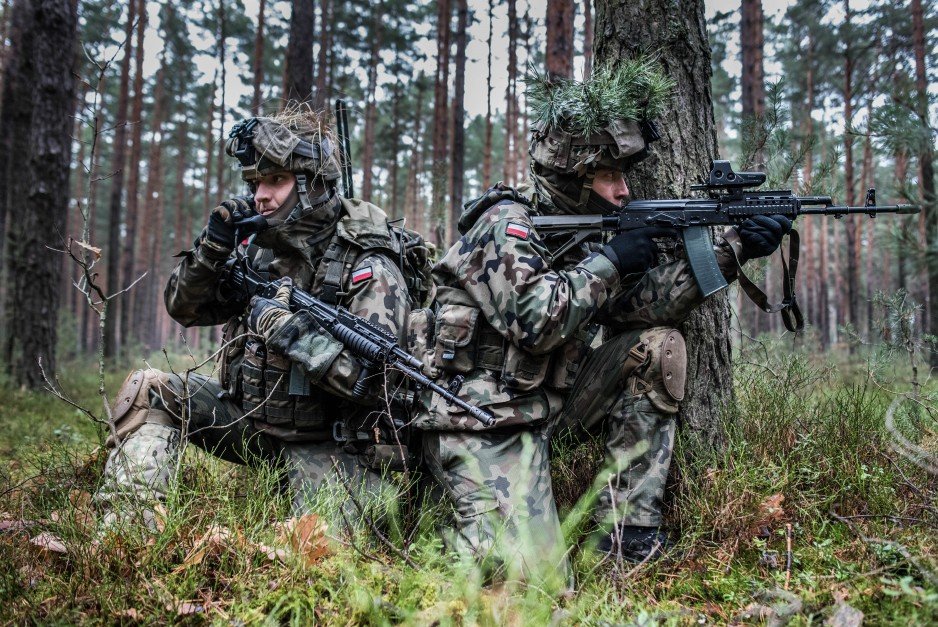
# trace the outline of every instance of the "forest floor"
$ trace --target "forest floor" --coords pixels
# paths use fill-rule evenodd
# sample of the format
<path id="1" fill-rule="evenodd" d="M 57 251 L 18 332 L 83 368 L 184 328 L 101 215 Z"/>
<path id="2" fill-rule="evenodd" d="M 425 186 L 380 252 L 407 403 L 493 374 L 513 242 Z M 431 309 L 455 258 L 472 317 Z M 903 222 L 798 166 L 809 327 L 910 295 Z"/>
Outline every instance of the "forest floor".
<path id="1" fill-rule="evenodd" d="M 445 550 L 435 523 L 447 514 L 440 503 L 405 501 L 399 533 L 383 541 L 366 525 L 335 515 L 348 494 L 323 495 L 314 515 L 295 519 L 273 473 L 226 464 L 189 447 L 179 469 L 180 481 L 159 514 L 155 533 L 130 524 L 119 533 L 103 532 L 91 497 L 101 476 L 103 429 L 78 410 L 46 393 L 29 393 L 0 386 L 0 623 L 431 624 L 539 625 L 606 624 L 814 624 L 938 624 L 938 477 L 922 467 L 931 463 L 899 453 L 912 443 L 938 453 L 938 430 L 928 382 L 918 399 L 901 402 L 888 425 L 885 414 L 898 393 L 910 392 L 911 370 L 895 357 L 878 357 L 835 365 L 805 353 L 769 350 L 738 358 L 735 375 L 737 403 L 726 412 L 727 442 L 721 453 L 709 453 L 686 433 L 679 434 L 668 520 L 681 539 L 663 560 L 635 566 L 600 561 L 577 530 L 575 503 L 601 459 L 601 447 L 591 443 L 556 452 L 552 471 L 576 574 L 576 591 L 559 595 L 543 587 L 509 583 L 494 587 L 481 585 L 478 572 Z M 93 364 L 75 363 L 61 366 L 61 386 L 84 408 L 100 407 Z M 114 391 L 124 376 L 115 371 L 107 380 Z"/>

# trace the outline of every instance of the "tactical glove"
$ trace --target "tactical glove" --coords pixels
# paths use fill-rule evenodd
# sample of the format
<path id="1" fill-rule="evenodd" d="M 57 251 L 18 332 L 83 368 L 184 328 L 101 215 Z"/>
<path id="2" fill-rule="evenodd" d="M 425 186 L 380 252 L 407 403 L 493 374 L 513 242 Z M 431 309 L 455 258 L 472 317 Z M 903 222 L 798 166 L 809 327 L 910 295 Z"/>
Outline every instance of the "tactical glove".
<path id="1" fill-rule="evenodd" d="M 763 215 L 758 215 L 744 221 L 737 229 L 742 245 L 742 255 L 746 260 L 768 256 L 779 247 L 783 237 L 792 229 L 792 221 L 782 215 L 767 216 Z"/>
<path id="2" fill-rule="evenodd" d="M 227 250 L 233 250 L 237 243 L 236 239 L 237 223 L 257 215 L 254 209 L 254 201 L 252 197 L 244 196 L 239 196 L 226 200 L 213 210 L 210 215 L 206 232 L 206 238 L 220 247 Z"/>
<path id="3" fill-rule="evenodd" d="M 620 277 L 635 273 L 643 273 L 657 264 L 658 247 L 653 238 L 668 237 L 676 237 L 676 232 L 673 228 L 651 226 L 622 232 L 615 236 L 603 247 L 602 252 L 613 264 L 619 273 Z"/>
<path id="4" fill-rule="evenodd" d="M 289 301 L 293 285 L 292 279 L 285 277 L 280 281 L 281 285 L 272 299 L 254 296 L 251 301 L 251 313 L 249 317 L 249 330 L 261 336 L 266 340 L 274 335 L 292 314 L 289 307 Z"/>

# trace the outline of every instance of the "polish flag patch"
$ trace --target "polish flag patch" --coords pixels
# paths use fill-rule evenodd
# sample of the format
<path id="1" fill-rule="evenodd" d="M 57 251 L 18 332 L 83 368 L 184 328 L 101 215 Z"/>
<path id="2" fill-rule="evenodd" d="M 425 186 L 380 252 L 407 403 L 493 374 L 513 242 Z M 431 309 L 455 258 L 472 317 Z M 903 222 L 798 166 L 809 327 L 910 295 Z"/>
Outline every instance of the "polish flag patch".
<path id="1" fill-rule="evenodd" d="M 353 272 L 351 276 L 351 281 L 353 285 L 360 283 L 367 280 L 371 279 L 373 275 L 373 271 L 372 266 L 369 265 Z"/>
<path id="2" fill-rule="evenodd" d="M 528 240 L 530 233 L 530 227 L 517 223 L 509 222 L 506 228 L 505 234 L 509 236 L 518 238 L 524 240 Z"/>

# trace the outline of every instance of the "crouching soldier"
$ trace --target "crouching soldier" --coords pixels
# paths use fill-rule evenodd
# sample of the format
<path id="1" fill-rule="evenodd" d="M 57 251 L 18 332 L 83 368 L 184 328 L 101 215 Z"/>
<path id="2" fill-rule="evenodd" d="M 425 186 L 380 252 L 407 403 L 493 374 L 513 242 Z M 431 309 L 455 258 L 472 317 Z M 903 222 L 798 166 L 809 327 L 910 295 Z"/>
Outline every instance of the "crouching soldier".
<path id="1" fill-rule="evenodd" d="M 230 134 L 226 152 L 238 159 L 252 195 L 228 199 L 210 213 L 207 225 L 192 250 L 184 252 L 165 289 L 165 304 L 170 315 L 185 327 L 225 324 L 219 379 L 199 374 L 184 376 L 151 369 L 132 372 L 117 395 L 104 480 L 95 498 L 107 507 L 111 520 L 124 519 L 135 501 L 145 522 L 153 524 L 153 505 L 163 499 L 171 482 L 184 438 L 218 457 L 239 464 L 271 464 L 284 469 L 296 512 L 306 511 L 308 498 L 333 475 L 335 467 L 370 495 L 382 491 L 382 465 L 374 462 L 375 449 L 397 441 L 382 390 L 383 372 L 375 376 L 365 397 L 353 390 L 361 368 L 355 357 L 304 313 L 292 313 L 287 306 L 291 284 L 366 319 L 403 341 L 410 303 L 404 277 L 398 265 L 401 247 L 382 210 L 370 203 L 339 197 L 336 186 L 340 171 L 336 145 L 313 113 L 296 112 L 275 118 L 252 118 L 239 123 Z M 236 258 L 270 281 L 283 279 L 276 298 L 246 300 L 221 291 L 219 284 L 229 260 Z M 253 239 L 243 239 L 238 226 L 249 223 L 262 229 Z"/>

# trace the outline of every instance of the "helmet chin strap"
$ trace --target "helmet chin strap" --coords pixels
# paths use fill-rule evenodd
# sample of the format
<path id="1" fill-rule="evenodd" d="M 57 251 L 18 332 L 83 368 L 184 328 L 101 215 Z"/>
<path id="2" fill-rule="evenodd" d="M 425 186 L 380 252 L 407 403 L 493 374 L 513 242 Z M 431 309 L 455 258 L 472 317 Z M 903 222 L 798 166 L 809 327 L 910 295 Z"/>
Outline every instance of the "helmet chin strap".
<path id="1" fill-rule="evenodd" d="M 294 191 L 298 197 L 298 201 L 285 220 L 296 219 L 312 211 L 313 206 L 317 206 L 328 200 L 330 196 L 330 192 L 328 189 L 322 194 L 311 201 L 308 195 L 308 181 L 306 175 L 298 172 L 295 176 L 296 182 L 294 187 Z"/>

